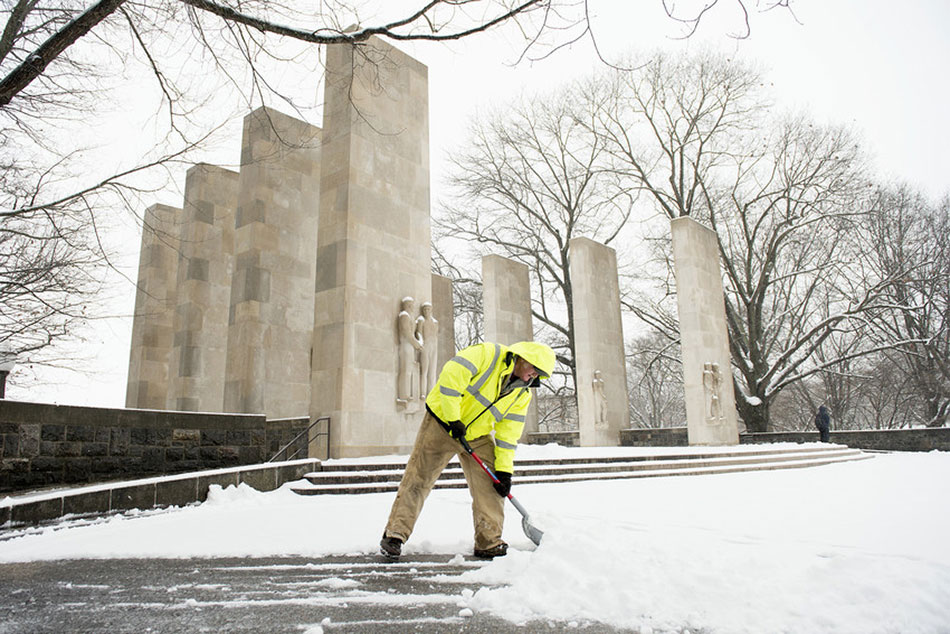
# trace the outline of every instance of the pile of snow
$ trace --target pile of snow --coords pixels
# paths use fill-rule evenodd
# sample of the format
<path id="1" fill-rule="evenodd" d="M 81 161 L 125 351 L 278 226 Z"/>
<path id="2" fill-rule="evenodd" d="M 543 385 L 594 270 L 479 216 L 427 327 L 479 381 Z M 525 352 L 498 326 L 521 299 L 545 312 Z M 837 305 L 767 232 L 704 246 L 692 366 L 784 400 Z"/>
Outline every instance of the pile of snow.
<path id="1" fill-rule="evenodd" d="M 537 550 L 522 533 L 517 512 L 509 506 L 504 538 L 513 546 L 508 556 L 461 575 L 463 584 L 506 585 L 481 589 L 461 599 L 470 610 L 491 613 L 518 623 L 538 618 L 566 622 L 598 622 L 645 631 L 762 632 L 948 632 L 950 613 L 950 453 L 888 454 L 869 460 L 815 468 L 722 475 L 516 486 L 514 492 L 546 536 Z M 394 494 L 298 497 L 288 486 L 266 494 L 244 486 L 213 489 L 206 503 L 166 512 L 132 513 L 92 522 L 67 522 L 51 527 L 13 532 L 0 545 L 0 563 L 72 558 L 320 556 L 335 554 L 375 554 Z M 471 549 L 470 501 L 466 490 L 441 490 L 432 492 L 405 553 L 469 553 Z M 526 447 L 518 458 L 577 454 L 576 450 Z"/>

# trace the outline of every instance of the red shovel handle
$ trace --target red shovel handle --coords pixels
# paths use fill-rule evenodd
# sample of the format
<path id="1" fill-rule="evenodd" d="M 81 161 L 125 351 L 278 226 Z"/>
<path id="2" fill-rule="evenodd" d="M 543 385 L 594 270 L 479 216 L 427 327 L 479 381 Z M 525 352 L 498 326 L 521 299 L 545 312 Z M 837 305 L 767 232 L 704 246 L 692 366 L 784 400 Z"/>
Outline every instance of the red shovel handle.
<path id="1" fill-rule="evenodd" d="M 490 468 L 488 467 L 472 449 L 466 440 L 463 438 L 459 440 L 465 450 L 480 466 L 491 478 L 495 483 L 499 483 L 500 481 Z M 506 496 L 510 499 L 512 497 L 510 493 Z"/>

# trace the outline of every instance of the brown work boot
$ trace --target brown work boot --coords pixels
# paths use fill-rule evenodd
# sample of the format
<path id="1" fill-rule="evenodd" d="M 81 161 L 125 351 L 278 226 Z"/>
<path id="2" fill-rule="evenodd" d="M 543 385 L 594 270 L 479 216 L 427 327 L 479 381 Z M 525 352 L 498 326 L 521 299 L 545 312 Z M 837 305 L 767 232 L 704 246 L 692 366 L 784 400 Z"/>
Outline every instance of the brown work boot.
<path id="1" fill-rule="evenodd" d="M 384 534 L 380 543 L 380 553 L 391 559 L 398 559 L 401 555 L 402 540 L 395 537 L 388 537 Z"/>
<path id="2" fill-rule="evenodd" d="M 492 559 L 496 557 L 501 557 L 506 555 L 508 547 L 507 543 L 502 542 L 497 545 L 487 549 L 474 549 L 474 556 L 478 558 L 488 559 Z"/>

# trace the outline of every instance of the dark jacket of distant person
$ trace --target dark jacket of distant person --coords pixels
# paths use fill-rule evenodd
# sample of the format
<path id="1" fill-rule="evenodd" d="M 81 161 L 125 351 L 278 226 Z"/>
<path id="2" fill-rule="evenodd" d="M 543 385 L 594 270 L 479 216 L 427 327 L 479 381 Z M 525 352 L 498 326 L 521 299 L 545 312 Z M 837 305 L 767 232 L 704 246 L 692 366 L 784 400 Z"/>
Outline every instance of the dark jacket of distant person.
<path id="1" fill-rule="evenodd" d="M 830 438 L 830 415 L 826 406 L 822 405 L 821 404 L 815 417 L 815 425 L 820 433 L 820 442 L 829 442 Z"/>

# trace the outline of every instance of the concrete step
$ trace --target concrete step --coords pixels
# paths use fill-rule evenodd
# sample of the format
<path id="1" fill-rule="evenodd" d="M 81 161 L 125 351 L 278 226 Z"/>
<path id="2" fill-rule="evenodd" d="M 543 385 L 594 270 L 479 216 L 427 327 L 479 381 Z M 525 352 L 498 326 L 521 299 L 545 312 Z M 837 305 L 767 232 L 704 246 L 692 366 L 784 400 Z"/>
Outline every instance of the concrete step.
<path id="1" fill-rule="evenodd" d="M 542 476 L 548 476 L 593 473 L 623 473 L 631 471 L 671 470 L 686 467 L 718 467 L 734 465 L 746 465 L 800 460 L 819 456 L 824 458 L 853 456 L 862 452 L 843 447 L 832 450 L 812 450 L 759 453 L 700 454 L 689 456 L 646 456 L 587 458 L 545 461 L 541 460 L 518 461 L 515 481 L 525 481 Z M 306 474 L 305 478 L 313 485 L 364 484 L 399 481 L 406 464 L 386 463 L 381 464 L 333 466 L 321 471 Z M 457 460 L 452 460 L 442 475 L 441 482 L 465 478 Z"/>
<path id="2" fill-rule="evenodd" d="M 810 467 L 874 457 L 856 449 L 833 445 L 824 447 L 803 447 L 799 449 L 770 449 L 663 455 L 636 455 L 517 461 L 513 483 L 517 485 L 594 480 L 623 479 L 683 475 L 696 475 Z M 396 491 L 406 464 L 385 460 L 381 463 L 337 464 L 324 464 L 320 471 L 306 474 L 305 481 L 295 485 L 292 490 L 302 495 L 374 493 Z M 435 488 L 463 488 L 467 485 L 457 460 L 452 460 L 436 483 Z"/>
<path id="3" fill-rule="evenodd" d="M 596 461 L 605 463 L 680 460 L 706 458 L 744 457 L 750 455 L 765 456 L 795 454 L 818 453 L 843 449 L 845 445 L 803 445 L 798 448 L 772 448 L 767 445 L 762 445 L 752 449 L 731 451 L 727 450 L 720 451 L 671 453 L 667 454 L 637 454 L 626 456 L 613 455 L 596 458 Z M 347 463 L 332 461 L 324 464 L 324 469 L 344 472 L 349 471 L 404 470 L 407 460 L 382 460 L 378 462 L 363 462 Z M 539 465 L 545 466 L 556 465 L 585 464 L 593 460 L 587 456 L 576 458 L 532 459 L 517 459 L 517 465 L 519 469 L 526 466 Z M 458 465 L 457 459 L 453 459 L 448 465 Z"/>

